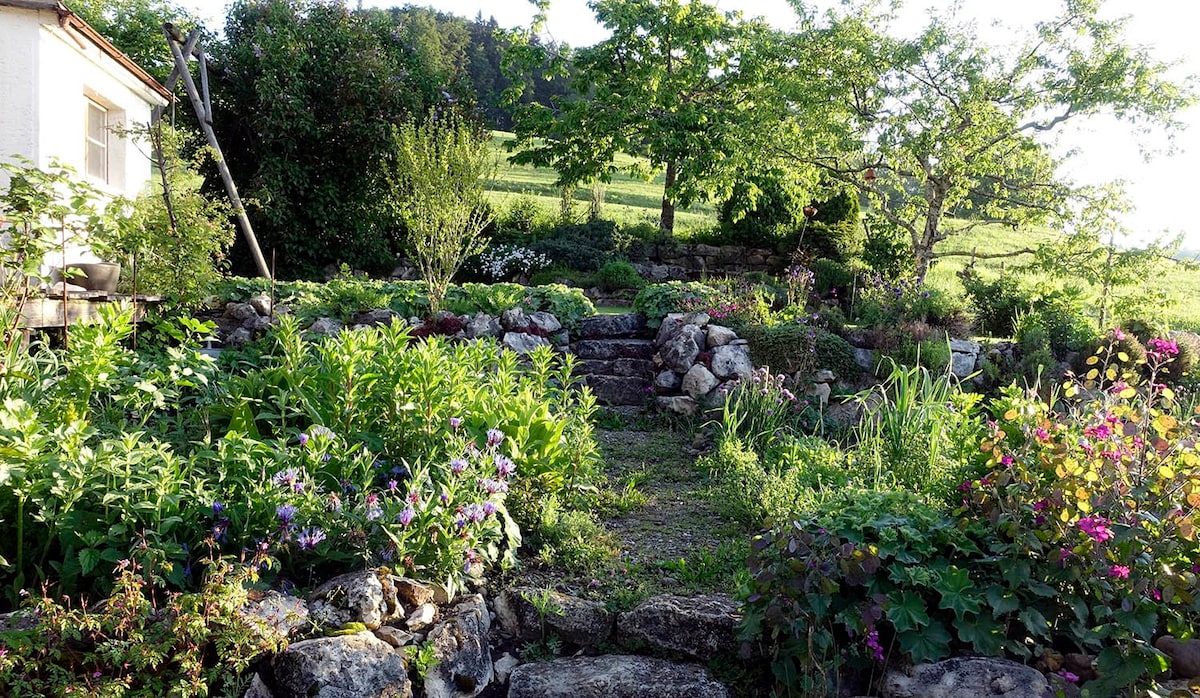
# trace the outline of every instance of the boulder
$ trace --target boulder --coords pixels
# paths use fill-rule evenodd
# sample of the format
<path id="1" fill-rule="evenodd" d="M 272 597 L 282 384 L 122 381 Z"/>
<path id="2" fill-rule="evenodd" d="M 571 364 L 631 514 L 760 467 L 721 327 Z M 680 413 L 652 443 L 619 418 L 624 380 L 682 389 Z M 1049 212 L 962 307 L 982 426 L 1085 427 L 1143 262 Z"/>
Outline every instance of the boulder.
<path id="1" fill-rule="evenodd" d="M 663 347 L 669 340 L 675 336 L 683 325 L 684 313 L 669 313 L 662 321 L 660 325 L 654 341 L 657 347 Z"/>
<path id="2" fill-rule="evenodd" d="M 404 659 L 393 648 L 366 631 L 344 636 L 316 638 L 295 643 L 273 658 L 271 666 L 275 698 L 411 698 L 412 690 Z"/>
<path id="3" fill-rule="evenodd" d="M 253 331 L 243 327 L 238 327 L 225 338 L 225 344 L 232 347 L 239 347 L 244 345 L 253 340 Z"/>
<path id="4" fill-rule="evenodd" d="M 1002 696 L 1006 698 L 1050 698 L 1054 693 L 1044 675 L 1033 668 L 1004 659 L 994 658 L 967 657 L 954 658 L 931 664 L 920 664 L 912 667 L 908 674 L 895 670 L 889 671 L 884 678 L 880 694 L 885 698 L 977 698 L 981 696 Z"/>
<path id="5" fill-rule="evenodd" d="M 979 354 L 981 350 L 981 344 L 974 341 L 959 339 L 949 339 L 949 346 L 952 352 L 957 353 L 961 353 L 973 355 Z"/>
<path id="6" fill-rule="evenodd" d="M 857 347 L 854 350 L 854 360 L 857 365 L 865 371 L 873 371 L 875 367 L 874 353 L 872 349 Z"/>
<path id="7" fill-rule="evenodd" d="M 591 375 L 600 374 L 607 375 L 641 377 L 647 380 L 655 374 L 655 364 L 651 361 L 643 359 L 622 358 L 610 360 L 579 360 L 576 365 L 576 374 L 583 375 Z"/>
<path id="8" fill-rule="evenodd" d="M 654 383 L 656 387 L 665 390 L 675 390 L 681 387 L 681 380 L 680 375 L 672 371 L 668 370 L 657 374 Z"/>
<path id="9" fill-rule="evenodd" d="M 704 366 L 700 364 L 695 364 L 687 371 L 682 380 L 682 391 L 693 398 L 700 398 L 706 395 L 719 385 L 720 381 Z"/>
<path id="10" fill-rule="evenodd" d="M 382 308 L 384 309 L 374 309 L 355 313 L 351 318 L 350 323 L 353 325 L 366 325 L 371 326 L 388 325 L 397 320 L 403 320 L 397 312 L 390 309 Z"/>
<path id="11" fill-rule="evenodd" d="M 731 329 L 718 325 L 709 324 L 707 328 L 707 344 L 709 348 L 727 345 L 738 338 L 736 333 Z"/>
<path id="12" fill-rule="evenodd" d="M 507 652 L 493 662 L 495 682 L 503 684 L 507 683 L 512 672 L 516 667 L 520 665 L 520 660 Z"/>
<path id="13" fill-rule="evenodd" d="M 713 374 L 720 379 L 740 378 L 745 379 L 749 378 L 754 369 L 750 357 L 748 348 L 743 345 L 726 345 L 714 349 L 712 353 L 711 369 Z"/>
<path id="14" fill-rule="evenodd" d="M 438 608 L 431 603 L 424 603 L 414 609 L 405 622 L 405 626 L 411 631 L 419 631 L 432 624 L 436 617 Z"/>
<path id="15" fill-rule="evenodd" d="M 695 334 L 700 329 L 694 325 L 685 325 L 662 346 L 659 353 L 665 366 L 676 373 L 686 373 L 695 362 L 702 348 L 696 342 Z"/>
<path id="16" fill-rule="evenodd" d="M 1171 658 L 1170 668 L 1173 675 L 1178 678 L 1200 678 L 1200 639 L 1192 639 L 1185 641 L 1181 641 L 1170 635 L 1161 636 L 1154 644 L 1156 648 Z"/>
<path id="17" fill-rule="evenodd" d="M 531 323 L 529 318 L 521 308 L 516 307 L 503 311 L 500 318 L 500 323 L 505 331 L 522 330 L 526 329 Z"/>
<path id="18" fill-rule="evenodd" d="M 508 698 L 727 698 L 729 694 L 725 686 L 713 680 L 702 666 L 677 663 L 651 657 L 607 655 L 595 657 L 578 657 L 520 665 L 513 670 L 510 678 Z"/>
<path id="19" fill-rule="evenodd" d="M 256 310 L 255 306 L 248 302 L 238 303 L 240 302 L 228 302 L 225 307 L 225 316 L 233 319 L 242 322 L 250 318 L 257 317 L 260 313 Z"/>
<path id="20" fill-rule="evenodd" d="M 249 601 L 242 611 L 245 616 L 260 620 L 275 631 L 285 637 L 292 635 L 296 630 L 306 626 L 308 622 L 309 611 L 306 602 L 300 598 L 285 595 L 275 591 L 269 591 L 259 599 Z"/>
<path id="21" fill-rule="evenodd" d="M 261 294 L 252 297 L 248 299 L 247 303 L 252 306 L 258 315 L 265 316 L 271 316 L 274 303 L 269 295 Z"/>
<path id="22" fill-rule="evenodd" d="M 551 346 L 550 342 L 546 338 L 522 332 L 507 332 L 503 337 L 501 343 L 508 348 L 520 354 L 528 354 L 543 346 Z"/>
<path id="23" fill-rule="evenodd" d="M 711 318 L 707 313 L 700 311 L 693 311 L 686 314 L 682 317 L 682 323 L 685 325 L 694 325 L 700 328 L 704 328 L 711 322 Z"/>
<path id="24" fill-rule="evenodd" d="M 643 315 L 636 313 L 624 314 L 600 314 L 584 318 L 579 322 L 579 335 L 585 339 L 608 338 L 629 338 L 640 337 L 646 333 L 646 319 Z"/>
<path id="25" fill-rule="evenodd" d="M 595 646 L 608 640 L 613 629 L 614 617 L 602 603 L 580 599 L 565 594 L 526 587 L 516 587 L 503 591 L 495 600 L 496 618 L 503 630 L 522 641 L 535 641 L 542 640 L 543 631 L 562 640 L 581 646 Z M 544 616 L 530 599 L 540 600 L 540 595 L 549 593 L 549 597 L 545 599 L 548 605 Z"/>
<path id="26" fill-rule="evenodd" d="M 252 334 L 270 327 L 272 323 L 271 318 L 263 316 L 255 315 L 242 322 L 241 327 L 249 330 Z"/>
<path id="27" fill-rule="evenodd" d="M 661 396 L 656 399 L 656 403 L 660 409 L 676 415 L 688 417 L 696 415 L 699 411 L 699 404 L 694 398 L 687 396 Z"/>
<path id="28" fill-rule="evenodd" d="M 321 335 L 334 335 L 341 331 L 343 326 L 342 323 L 332 318 L 322 317 L 314 321 L 307 329 L 310 334 Z"/>
<path id="29" fill-rule="evenodd" d="M 805 394 L 823 410 L 827 406 L 832 390 L 828 383 L 813 383 L 806 389 Z"/>
<path id="30" fill-rule="evenodd" d="M 350 622 L 361 622 L 369 629 L 377 629 L 385 622 L 404 617 L 404 610 L 398 601 L 394 585 L 390 583 L 385 587 L 380 575 L 374 570 L 364 570 L 338 576 L 317 587 L 309 597 L 309 614 L 316 622 L 324 627 L 339 628 Z"/>
<path id="31" fill-rule="evenodd" d="M 736 603 L 730 598 L 723 596 L 682 597 L 671 595 L 663 595 L 650 598 L 634 609 L 618 616 L 618 632 L 621 639 L 632 639 L 656 647 L 680 653 L 703 660 L 708 660 L 720 655 L 733 653 L 735 649 L 735 630 L 739 617 Z"/>
<path id="32" fill-rule="evenodd" d="M 253 673 L 250 684 L 247 688 L 246 692 L 243 694 L 243 698 L 275 698 L 273 693 L 259 674 Z"/>
<path id="33" fill-rule="evenodd" d="M 552 314 L 545 311 L 537 311 L 529 315 L 529 320 L 532 325 L 544 331 L 548 334 L 554 334 L 563 328 L 562 323 Z"/>
<path id="34" fill-rule="evenodd" d="M 834 372 L 828 369 L 820 369 L 813 374 L 812 383 L 832 383 L 837 380 L 836 375 Z"/>
<path id="35" fill-rule="evenodd" d="M 965 378 L 974 372 L 976 363 L 976 354 L 956 353 L 951 354 L 951 370 L 954 376 L 958 378 Z"/>
<path id="36" fill-rule="evenodd" d="M 409 645 L 416 637 L 414 633 L 389 625 L 384 625 L 373 631 L 375 636 L 393 647 L 399 648 Z"/>
<path id="37" fill-rule="evenodd" d="M 480 312 L 467 321 L 464 330 L 465 336 L 469 339 L 473 339 L 483 337 L 500 337 L 503 331 L 500 322 L 495 318 L 484 313 Z"/>
<path id="38" fill-rule="evenodd" d="M 427 672 L 425 679 L 425 693 L 428 698 L 468 698 L 479 694 L 493 679 L 493 668 L 488 642 L 488 633 L 490 626 L 490 616 L 482 596 L 475 594 L 464 599 L 449 612 L 446 620 L 433 628 L 426 639 L 434 646 L 438 663 Z"/>

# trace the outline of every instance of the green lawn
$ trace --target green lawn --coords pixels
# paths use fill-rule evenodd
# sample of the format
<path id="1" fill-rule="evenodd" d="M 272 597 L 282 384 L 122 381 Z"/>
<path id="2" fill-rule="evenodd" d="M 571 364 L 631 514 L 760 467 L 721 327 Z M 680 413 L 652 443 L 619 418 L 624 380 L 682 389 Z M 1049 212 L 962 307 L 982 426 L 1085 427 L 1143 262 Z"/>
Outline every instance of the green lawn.
<path id="1" fill-rule="evenodd" d="M 494 131 L 492 141 L 497 154 L 499 163 L 496 176 L 488 187 L 488 198 L 500 212 L 504 211 L 513 199 L 523 195 L 534 199 L 549 216 L 557 216 L 560 209 L 560 192 L 554 183 L 557 176 L 554 170 L 526 165 L 514 165 L 508 162 L 509 153 L 504 145 L 514 140 L 513 133 Z M 605 193 L 603 218 L 625 222 L 647 222 L 656 225 L 659 217 L 665 176 L 661 172 L 649 181 L 637 178 L 622 172 L 613 176 L 612 181 L 604 185 Z M 715 210 L 710 203 L 697 203 L 685 209 L 678 209 L 676 215 L 676 235 L 686 238 L 690 232 L 716 225 Z M 575 189 L 574 198 L 580 216 L 584 214 L 590 201 L 590 190 L 586 186 Z M 632 156 L 619 156 L 617 165 L 626 165 L 635 162 Z"/>

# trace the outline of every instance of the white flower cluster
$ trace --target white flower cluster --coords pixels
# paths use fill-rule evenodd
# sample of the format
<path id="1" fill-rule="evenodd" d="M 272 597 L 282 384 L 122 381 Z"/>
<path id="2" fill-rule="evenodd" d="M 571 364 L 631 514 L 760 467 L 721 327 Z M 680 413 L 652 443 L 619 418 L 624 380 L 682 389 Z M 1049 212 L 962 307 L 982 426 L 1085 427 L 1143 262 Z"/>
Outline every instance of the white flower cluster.
<path id="1" fill-rule="evenodd" d="M 480 253 L 479 262 L 481 273 L 493 280 L 506 280 L 518 275 L 529 275 L 548 267 L 552 261 L 543 254 L 526 248 L 515 245 L 501 244 L 487 249 Z"/>

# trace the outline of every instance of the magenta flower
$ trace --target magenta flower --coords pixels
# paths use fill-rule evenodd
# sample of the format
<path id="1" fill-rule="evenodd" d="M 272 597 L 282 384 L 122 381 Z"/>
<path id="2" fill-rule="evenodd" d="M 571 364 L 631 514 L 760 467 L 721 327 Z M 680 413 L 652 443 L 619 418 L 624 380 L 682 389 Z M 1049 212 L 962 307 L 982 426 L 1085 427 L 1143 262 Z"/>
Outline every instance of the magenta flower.
<path id="1" fill-rule="evenodd" d="M 1178 355 L 1179 354 L 1177 342 L 1156 338 L 1147 342 L 1146 347 L 1149 354 L 1153 357 L 1159 360 Z"/>
<path id="2" fill-rule="evenodd" d="M 1130 575 L 1130 569 L 1128 566 L 1120 565 L 1113 565 L 1109 571 L 1110 576 L 1122 579 L 1128 579 Z"/>
<path id="3" fill-rule="evenodd" d="M 1035 433 L 1036 438 L 1040 441 L 1046 441 L 1049 437 L 1049 433 L 1044 427 L 1039 427 Z"/>
<path id="4" fill-rule="evenodd" d="M 1110 527 L 1111 522 L 1103 517 L 1097 516 L 1084 517 L 1078 521 L 1079 528 L 1096 542 L 1104 542 L 1113 538 L 1113 534 Z"/>
<path id="5" fill-rule="evenodd" d="M 865 640 L 865 644 L 871 650 L 873 659 L 882 662 L 885 658 L 882 646 L 879 641 L 879 634 L 877 629 L 873 625 L 869 625 Z"/>
<path id="6" fill-rule="evenodd" d="M 1077 675 L 1069 671 L 1065 670 L 1060 670 L 1054 673 L 1065 681 L 1071 683 L 1078 683 L 1080 679 Z"/>

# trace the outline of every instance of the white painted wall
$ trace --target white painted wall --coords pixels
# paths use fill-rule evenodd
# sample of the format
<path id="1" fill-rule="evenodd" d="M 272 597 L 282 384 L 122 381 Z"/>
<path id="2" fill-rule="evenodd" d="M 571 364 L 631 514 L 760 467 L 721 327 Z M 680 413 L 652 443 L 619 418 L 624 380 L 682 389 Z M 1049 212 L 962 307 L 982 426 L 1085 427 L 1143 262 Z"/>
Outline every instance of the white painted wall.
<path id="1" fill-rule="evenodd" d="M 69 166 L 85 177 L 86 113 L 89 98 L 110 109 L 110 114 L 119 115 L 127 126 L 148 124 L 153 106 L 164 103 L 160 96 L 91 42 L 61 27 L 55 11 L 22 9 L 0 6 L 0 159 L 19 154 L 43 168 L 56 161 Z M 116 196 L 136 197 L 148 184 L 152 171 L 147 144 L 132 139 L 109 137 L 109 183 L 88 180 L 104 192 Z M 86 246 L 68 251 L 68 261 L 95 261 Z M 8 185 L 0 174 L 0 187 Z"/>

